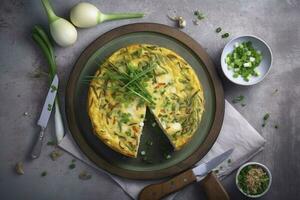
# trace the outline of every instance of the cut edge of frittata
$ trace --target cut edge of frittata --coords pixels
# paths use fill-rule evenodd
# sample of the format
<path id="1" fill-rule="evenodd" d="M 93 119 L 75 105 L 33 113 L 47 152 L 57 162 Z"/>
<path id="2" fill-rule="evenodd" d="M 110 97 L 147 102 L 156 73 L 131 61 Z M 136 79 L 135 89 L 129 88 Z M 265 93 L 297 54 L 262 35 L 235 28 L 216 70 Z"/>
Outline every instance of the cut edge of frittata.
<path id="1" fill-rule="evenodd" d="M 88 112 L 92 126 L 93 132 L 99 139 L 113 150 L 126 156 L 136 158 L 138 153 L 138 150 L 140 143 L 141 136 L 144 124 L 146 109 L 146 105 L 140 105 L 137 110 L 137 101 L 134 101 L 130 104 L 126 106 L 122 104 L 119 106 L 121 110 L 120 114 L 130 114 L 129 119 L 130 117 L 131 122 L 125 123 L 120 123 L 120 119 L 115 118 L 115 124 L 111 119 L 107 119 L 105 111 L 107 111 L 107 109 L 98 110 L 101 105 L 102 99 L 101 95 L 98 90 L 94 89 L 96 81 L 92 81 L 88 93 Z M 136 144 L 135 146 L 128 145 L 133 139 Z M 123 130 L 116 129 L 116 126 L 122 126 Z M 130 131 L 130 136 L 125 132 Z M 100 71 L 99 71 L 94 75 L 99 75 Z M 134 140 L 131 136 L 134 136 Z M 134 117 L 134 120 L 131 119 Z M 135 113 L 134 115 L 131 113 Z"/>

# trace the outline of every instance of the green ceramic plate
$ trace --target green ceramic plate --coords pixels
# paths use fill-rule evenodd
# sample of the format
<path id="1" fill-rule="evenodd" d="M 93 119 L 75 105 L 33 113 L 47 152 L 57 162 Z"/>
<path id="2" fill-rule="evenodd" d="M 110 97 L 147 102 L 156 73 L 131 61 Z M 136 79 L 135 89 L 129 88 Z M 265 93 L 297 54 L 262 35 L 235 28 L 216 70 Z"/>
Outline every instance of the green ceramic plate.
<path id="1" fill-rule="evenodd" d="M 209 150 L 217 136 L 221 127 L 224 109 L 224 100 L 222 88 L 213 68 L 212 64 L 207 55 L 197 43 L 185 34 L 175 29 L 163 25 L 153 24 L 132 24 L 115 29 L 101 36 L 96 40 L 82 53 L 77 62 L 70 77 L 68 84 L 66 99 L 67 105 L 67 115 L 71 132 L 75 140 L 83 152 L 96 164 L 100 167 L 114 174 L 126 177 L 140 179 L 159 178 L 175 174 L 190 167 L 204 156 L 207 151 Z M 189 144 L 179 151 L 174 152 L 170 143 L 158 126 L 153 127 L 152 125 L 155 121 L 151 113 L 147 111 L 146 120 L 138 152 L 145 151 L 146 155 L 141 157 L 140 152 L 137 158 L 128 158 L 112 150 L 98 139 L 93 133 L 87 112 L 87 93 L 89 85 L 83 81 L 88 76 L 94 75 L 101 63 L 114 52 L 121 48 L 129 45 L 139 43 L 155 44 L 172 50 L 182 56 L 195 70 L 204 89 L 205 102 L 205 111 L 202 120 L 196 133 L 193 137 Z"/>

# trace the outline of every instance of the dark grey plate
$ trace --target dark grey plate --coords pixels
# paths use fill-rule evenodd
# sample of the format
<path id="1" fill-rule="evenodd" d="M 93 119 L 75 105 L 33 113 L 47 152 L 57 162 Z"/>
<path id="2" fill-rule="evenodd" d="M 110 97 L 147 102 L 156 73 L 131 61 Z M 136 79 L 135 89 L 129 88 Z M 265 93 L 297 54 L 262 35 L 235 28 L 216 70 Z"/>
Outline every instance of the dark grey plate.
<path id="1" fill-rule="evenodd" d="M 99 166 L 113 173 L 132 178 L 158 178 L 180 172 L 193 164 L 203 157 L 212 145 L 218 134 L 222 123 L 224 108 L 224 100 L 222 88 L 214 72 L 213 66 L 209 66 L 210 62 L 204 63 L 208 57 L 201 58 L 198 51 L 193 50 L 186 42 L 181 40 L 186 37 L 189 42 L 196 43 L 185 34 L 167 26 L 154 24 L 134 24 L 115 29 L 101 36 L 88 47 L 79 58 L 72 73 L 68 84 L 67 95 L 67 113 L 70 127 L 73 137 L 85 154 Z M 128 158 L 112 150 L 98 139 L 92 132 L 91 124 L 87 112 L 87 98 L 88 84 L 85 84 L 83 80 L 88 76 L 94 75 L 103 60 L 119 49 L 129 45 L 139 43 L 145 43 L 158 45 L 170 49 L 183 57 L 195 70 L 204 89 L 205 102 L 205 111 L 198 129 L 190 142 L 180 151 L 174 152 L 170 143 L 158 126 L 152 127 L 154 120 L 153 116 L 147 111 L 145 126 L 144 125 L 139 151 L 146 151 L 146 160 L 139 154 L 138 158 Z M 170 30 L 175 33 L 178 38 L 170 35 Z M 148 145 L 146 141 L 151 141 L 153 145 Z M 166 159 L 167 154 L 171 156 L 171 159 Z M 198 44 L 196 42 L 197 47 L 200 48 Z M 199 155 L 194 158 L 193 155 Z M 214 131 L 211 130 L 215 126 Z M 217 102 L 218 97 L 220 102 Z"/>

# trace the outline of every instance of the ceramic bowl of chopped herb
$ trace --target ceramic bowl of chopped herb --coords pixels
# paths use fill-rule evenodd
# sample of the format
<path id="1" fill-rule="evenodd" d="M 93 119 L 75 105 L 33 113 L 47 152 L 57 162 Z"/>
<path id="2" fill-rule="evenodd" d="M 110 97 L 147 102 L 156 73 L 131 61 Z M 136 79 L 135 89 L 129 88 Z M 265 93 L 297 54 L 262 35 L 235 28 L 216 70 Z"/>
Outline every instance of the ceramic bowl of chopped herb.
<path id="1" fill-rule="evenodd" d="M 272 53 L 270 48 L 265 41 L 255 36 L 246 35 L 248 36 L 240 36 L 233 39 L 227 43 L 223 50 L 221 57 L 221 63 L 222 69 L 226 77 L 231 81 L 237 84 L 242 85 L 253 85 L 258 83 L 263 80 L 268 73 L 271 67 L 272 63 Z"/>
<path id="2" fill-rule="evenodd" d="M 272 179 L 271 173 L 270 172 L 268 168 L 264 165 L 260 163 L 254 162 L 248 162 L 240 167 L 236 175 L 236 184 L 241 193 L 242 193 L 246 196 L 252 198 L 257 198 L 262 196 L 267 193 L 271 185 Z"/>

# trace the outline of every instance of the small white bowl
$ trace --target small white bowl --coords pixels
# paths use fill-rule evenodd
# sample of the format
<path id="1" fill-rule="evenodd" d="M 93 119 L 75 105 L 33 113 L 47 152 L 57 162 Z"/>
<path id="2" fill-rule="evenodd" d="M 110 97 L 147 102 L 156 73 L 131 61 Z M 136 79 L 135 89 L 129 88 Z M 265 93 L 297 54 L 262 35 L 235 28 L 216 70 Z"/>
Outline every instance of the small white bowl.
<path id="1" fill-rule="evenodd" d="M 239 168 L 237 173 L 236 176 L 236 185 L 240 192 L 246 196 L 252 198 L 258 198 L 266 194 L 270 188 L 270 187 L 272 183 L 272 176 L 270 170 L 264 165 L 260 163 L 256 162 L 249 162 L 247 163 L 246 163 Z M 255 165 L 260 167 L 263 168 L 264 171 L 267 172 L 269 179 L 270 179 L 269 184 L 265 191 L 263 193 L 256 195 L 250 195 L 246 193 L 242 190 L 238 184 L 238 177 L 241 171 L 244 167 L 248 166 L 250 165 Z"/>
<path id="2" fill-rule="evenodd" d="M 257 84 L 258 83 L 263 80 L 268 73 L 272 65 L 272 53 L 270 48 L 266 43 L 266 42 L 259 38 L 255 36 L 249 35 L 245 35 L 247 36 L 240 36 L 233 39 L 227 43 L 223 50 L 221 57 L 221 64 L 222 70 L 226 77 L 231 81 L 239 85 L 244 85 L 244 86 Z M 256 77 L 255 76 L 251 76 L 248 81 L 246 81 L 240 76 L 236 78 L 233 77 L 233 70 L 229 70 L 227 65 L 225 61 L 225 59 L 228 53 L 231 53 L 234 49 L 234 45 L 237 43 L 248 42 L 246 41 L 251 41 L 254 49 L 261 51 L 262 55 L 262 60 L 258 67 L 256 68 L 260 75 Z"/>

